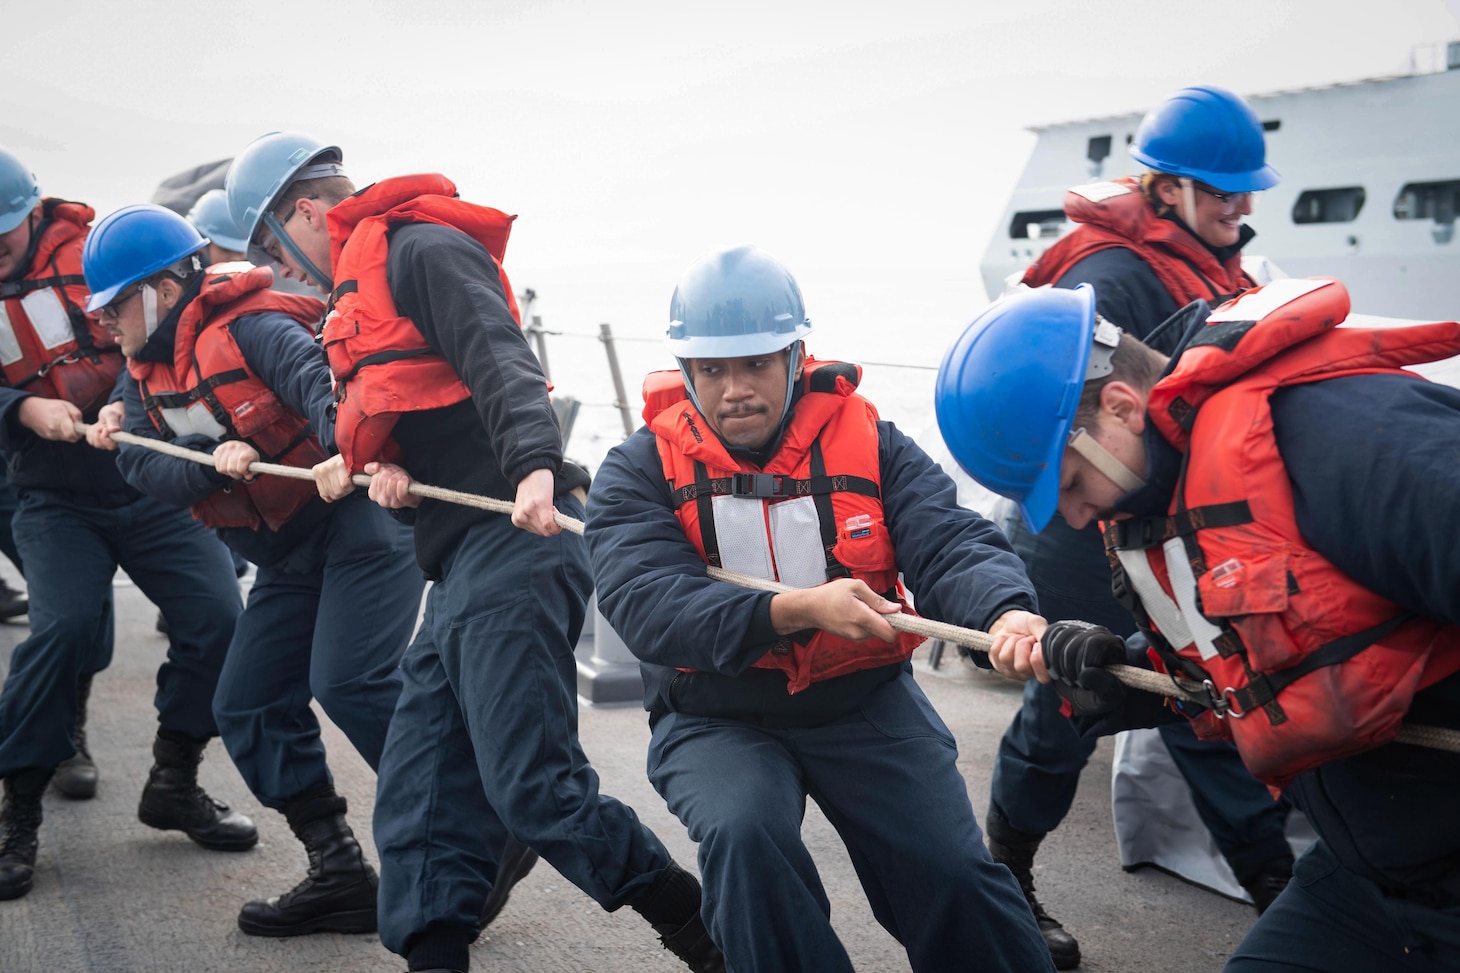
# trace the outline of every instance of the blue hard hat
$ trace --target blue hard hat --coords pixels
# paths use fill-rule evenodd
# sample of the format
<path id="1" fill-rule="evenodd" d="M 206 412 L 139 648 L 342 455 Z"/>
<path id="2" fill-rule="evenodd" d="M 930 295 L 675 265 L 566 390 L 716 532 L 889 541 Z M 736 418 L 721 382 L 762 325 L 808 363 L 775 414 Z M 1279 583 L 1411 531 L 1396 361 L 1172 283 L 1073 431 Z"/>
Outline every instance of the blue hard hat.
<path id="1" fill-rule="evenodd" d="M 248 244 L 247 252 L 251 262 L 263 266 L 272 262 L 257 245 L 260 230 L 266 225 L 301 263 L 306 271 L 317 270 L 290 242 L 274 219 L 272 209 L 280 195 L 295 181 L 344 174 L 341 149 L 303 134 L 290 132 L 272 132 L 255 139 L 232 161 L 225 180 L 229 211 L 236 226 L 242 231 Z M 317 282 L 326 283 L 330 278 L 324 273 L 310 273 Z"/>
<path id="2" fill-rule="evenodd" d="M 1264 131 L 1260 119 L 1244 100 L 1226 89 L 1213 86 L 1186 87 L 1145 115 L 1129 147 L 1131 156 L 1155 171 L 1196 179 L 1226 193 L 1268 190 L 1279 182 L 1280 174 L 1266 163 Z"/>
<path id="3" fill-rule="evenodd" d="M 940 366 L 935 387 L 935 411 L 942 436 L 958 464 L 979 484 L 1017 503 L 1031 531 L 1041 531 L 1057 509 L 1061 463 L 1086 378 L 1095 327 L 1095 292 L 1089 284 L 1081 284 L 1074 289 L 1044 288 L 1021 292 L 997 301 L 978 315 L 948 349 Z"/>
<path id="4" fill-rule="evenodd" d="M 122 289 L 161 271 L 204 248 L 208 241 L 184 218 L 166 207 L 150 204 L 140 204 L 124 207 L 108 215 L 93 228 L 86 239 L 83 251 L 83 270 L 91 296 L 86 311 L 93 312 L 112 302 Z"/>
<path id="5" fill-rule="evenodd" d="M 7 233 L 21 224 L 41 200 L 41 193 L 34 175 L 17 157 L 7 150 L 0 148 L 0 233 Z"/>
<path id="6" fill-rule="evenodd" d="M 713 253 L 695 262 L 684 273 L 671 299 L 667 344 L 676 358 L 731 358 L 765 354 L 787 348 L 812 330 L 798 285 L 784 265 L 755 246 L 745 245 Z"/>
<path id="7" fill-rule="evenodd" d="M 242 253 L 247 250 L 247 242 L 242 232 L 233 221 L 228 205 L 226 192 L 221 189 L 214 189 L 203 193 L 185 217 L 199 232 L 214 244 L 228 250 Z"/>

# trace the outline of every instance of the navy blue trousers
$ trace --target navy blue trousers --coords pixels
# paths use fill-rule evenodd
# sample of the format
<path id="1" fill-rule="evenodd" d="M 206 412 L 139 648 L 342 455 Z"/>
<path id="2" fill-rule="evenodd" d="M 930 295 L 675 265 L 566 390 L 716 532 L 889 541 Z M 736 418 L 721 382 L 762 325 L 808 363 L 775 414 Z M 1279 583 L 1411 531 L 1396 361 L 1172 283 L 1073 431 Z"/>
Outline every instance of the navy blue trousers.
<path id="1" fill-rule="evenodd" d="M 222 740 L 253 794 L 266 806 L 281 810 L 289 798 L 332 782 L 311 698 L 316 700 L 371 766 L 377 769 L 400 689 L 399 660 L 410 640 L 425 581 L 415 561 L 412 532 L 359 491 L 333 504 L 328 519 L 278 567 L 259 567 L 246 607 L 238 622 L 213 705 Z"/>
<path id="2" fill-rule="evenodd" d="M 1438 908 L 1384 895 L 1374 883 L 1341 865 L 1326 844 L 1320 839 L 1296 861 L 1293 880 L 1251 929 L 1225 966 L 1226 973 L 1433 973 L 1460 970 L 1460 906 Z"/>
<path id="3" fill-rule="evenodd" d="M 199 740 L 218 735 L 212 712 L 212 699 L 242 601 L 227 551 L 185 511 L 146 497 L 117 508 L 96 507 L 47 491 L 24 490 L 12 524 L 15 538 L 25 562 L 30 602 L 31 635 L 15 648 L 0 700 L 0 778 L 25 767 L 53 767 L 75 753 L 71 737 L 77 709 L 76 687 L 79 674 L 93 663 L 98 640 L 111 624 L 109 591 L 118 564 L 167 618 L 170 636 L 167 657 L 158 670 L 155 702 L 161 727 Z"/>
<path id="4" fill-rule="evenodd" d="M 1077 789 L 1079 776 L 1095 746 L 1095 740 L 1081 738 L 1060 711 L 1061 700 L 1053 685 L 1031 681 L 1025 685 L 1024 703 L 1000 741 L 991 786 L 991 811 L 1018 831 L 1039 836 L 1055 829 L 1069 811 Z M 1231 744 L 1199 741 L 1185 722 L 1161 727 L 1162 737 L 1190 788 L 1198 812 L 1241 883 L 1252 879 L 1268 861 L 1290 855 L 1283 833 L 1288 805 L 1273 801 L 1269 791 L 1247 771 Z M 1109 565 L 1095 526 L 1076 531 L 1057 515 L 1039 535 L 1031 535 L 1019 520 L 1006 526 L 1011 544 L 1024 561 L 1035 586 L 1041 612 L 1051 620 L 1080 619 L 1100 624 L 1125 637 L 1135 630 L 1134 619 L 1111 595 Z"/>
<path id="5" fill-rule="evenodd" d="M 667 714 L 655 726 L 648 757 L 649 778 L 696 842 L 704 889 L 702 917 L 735 973 L 790 970 L 847 973 L 854 968 L 829 922 L 830 904 L 801 832 L 808 795 L 815 800 L 844 841 L 877 921 L 904 945 L 914 971 L 1035 971 L 1052 969 L 1049 952 L 1019 887 L 1006 867 L 993 862 L 985 847 L 956 759 L 955 740 L 909 673 L 871 693 L 855 714 L 819 727 L 774 729 L 733 720 Z"/>
<path id="6" fill-rule="evenodd" d="M 578 743 L 575 649 L 592 584 L 584 540 L 566 532 L 546 539 L 515 528 L 505 516 L 474 523 L 444 565 L 444 577 L 429 589 L 422 626 L 401 662 L 402 688 L 379 769 L 373 831 L 381 861 L 379 932 L 382 945 L 404 956 L 412 938 L 434 923 L 475 931 L 496 872 L 498 855 L 509 833 L 535 850 L 564 877 L 610 911 L 641 895 L 671 860 L 667 850 L 626 805 L 599 792 L 599 780 Z M 582 519 L 584 509 L 574 497 L 558 497 L 557 508 L 566 515 Z"/>
<path id="7" fill-rule="evenodd" d="M 13 517 L 19 502 L 19 493 L 0 475 L 0 550 L 24 577 L 25 573 L 24 560 L 15 542 L 12 527 Z M 105 608 L 106 622 L 98 631 L 95 645 L 89 659 L 83 666 L 83 673 L 92 674 L 108 667 L 113 656 L 114 632 L 113 596 L 109 586 L 105 595 Z"/>

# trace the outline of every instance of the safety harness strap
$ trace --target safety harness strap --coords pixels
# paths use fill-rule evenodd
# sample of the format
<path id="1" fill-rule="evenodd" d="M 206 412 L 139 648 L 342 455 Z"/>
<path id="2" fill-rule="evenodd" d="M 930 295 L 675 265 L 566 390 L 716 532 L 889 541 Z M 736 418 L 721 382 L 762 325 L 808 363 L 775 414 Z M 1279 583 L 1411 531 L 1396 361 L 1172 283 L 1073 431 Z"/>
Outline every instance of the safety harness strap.
<path id="1" fill-rule="evenodd" d="M 1224 689 L 1222 694 L 1230 704 L 1228 715 L 1239 718 L 1255 709 L 1265 707 L 1274 702 L 1281 691 L 1302 677 L 1321 668 L 1342 663 L 1380 640 L 1414 617 L 1413 613 L 1406 611 L 1368 629 L 1336 639 L 1326 644 L 1295 665 L 1272 673 L 1259 673 L 1249 669 L 1249 686 Z"/>
<path id="2" fill-rule="evenodd" d="M 817 513 L 825 559 L 828 580 L 850 576 L 849 570 L 837 560 L 834 553 L 838 538 L 838 529 L 829 490 L 819 491 L 811 490 Z M 810 454 L 810 469 L 812 481 L 832 481 L 839 479 L 826 476 L 826 466 L 819 436 L 812 443 Z M 873 496 L 877 496 L 876 485 L 862 480 L 873 488 Z"/>
<path id="3" fill-rule="evenodd" d="M 807 478 L 796 478 L 781 474 L 738 472 L 726 477 L 697 479 L 695 483 L 676 489 L 672 497 L 675 508 L 699 499 L 706 491 L 711 495 L 727 495 L 745 498 L 776 499 L 804 496 L 823 497 L 836 492 L 849 492 L 872 497 L 881 497 L 876 483 L 869 479 L 854 476 L 817 474 L 813 469 L 813 475 Z"/>
<path id="4" fill-rule="evenodd" d="M 0 283 L 0 300 L 17 298 L 34 291 L 50 288 L 59 288 L 70 285 L 79 285 L 84 286 L 86 282 L 84 275 L 57 275 L 49 277 L 30 279 Z"/>

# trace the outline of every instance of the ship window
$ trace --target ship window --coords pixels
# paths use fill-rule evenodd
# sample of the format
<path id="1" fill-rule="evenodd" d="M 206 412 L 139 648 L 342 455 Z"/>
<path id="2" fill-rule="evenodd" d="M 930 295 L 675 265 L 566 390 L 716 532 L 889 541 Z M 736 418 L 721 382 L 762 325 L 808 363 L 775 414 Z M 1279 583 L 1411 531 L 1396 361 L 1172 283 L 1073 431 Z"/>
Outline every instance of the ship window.
<path id="1" fill-rule="evenodd" d="M 1432 219 L 1438 223 L 1453 223 L 1460 208 L 1460 180 L 1444 181 L 1406 184 L 1400 191 L 1394 202 L 1393 212 L 1396 219 L 1407 220 L 1427 220 Z"/>
<path id="2" fill-rule="evenodd" d="M 1282 123 L 1280 119 L 1274 119 L 1272 120 L 1264 120 L 1262 123 L 1263 132 L 1279 131 Z"/>
<path id="3" fill-rule="evenodd" d="M 1292 212 L 1293 222 L 1298 224 L 1350 222 L 1355 219 L 1364 205 L 1366 194 L 1363 187 L 1343 187 L 1338 188 L 1303 191 L 1295 202 Z"/>
<path id="4" fill-rule="evenodd" d="M 1054 238 L 1059 236 L 1065 219 L 1063 210 L 1055 210 L 1027 211 L 1015 213 L 1010 226 L 1010 236 L 1014 239 Z"/>

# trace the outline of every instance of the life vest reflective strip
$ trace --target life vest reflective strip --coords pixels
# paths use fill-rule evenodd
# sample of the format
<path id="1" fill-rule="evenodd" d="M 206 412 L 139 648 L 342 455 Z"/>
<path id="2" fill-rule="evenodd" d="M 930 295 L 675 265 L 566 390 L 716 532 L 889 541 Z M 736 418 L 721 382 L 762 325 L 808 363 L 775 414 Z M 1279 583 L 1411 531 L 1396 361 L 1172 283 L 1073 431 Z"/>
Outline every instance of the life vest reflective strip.
<path id="1" fill-rule="evenodd" d="M 30 269 L 23 279 L 0 284 L 0 373 L 6 386 L 72 402 L 87 415 L 106 402 L 123 362 L 114 337 L 93 317 L 88 317 L 83 310 L 90 296 L 82 270 L 82 250 L 95 211 L 82 204 L 47 197 L 42 203 L 42 221 L 37 227 L 30 251 Z"/>
<path id="2" fill-rule="evenodd" d="M 1240 253 L 1220 264 L 1210 250 L 1176 222 L 1158 217 L 1135 179 L 1125 177 L 1114 181 L 1076 187 L 1066 192 L 1065 215 L 1080 225 L 1045 251 L 1027 270 L 1021 281 L 1031 287 L 1054 284 L 1077 262 L 1099 251 L 1115 248 L 1130 249 L 1148 264 L 1179 307 L 1199 298 L 1216 304 L 1256 285 L 1242 269 Z"/>
<path id="3" fill-rule="evenodd" d="M 875 407 L 854 392 L 861 371 L 852 364 L 806 360 L 804 387 L 774 456 L 760 469 L 749 469 L 733 458 L 686 396 L 680 371 L 655 372 L 646 377 L 644 419 L 656 436 L 662 468 L 674 497 L 675 513 L 692 544 L 709 565 L 805 588 L 841 577 L 858 578 L 911 614 L 897 576 L 896 557 L 884 520 L 880 491 L 880 460 Z M 817 682 L 864 669 L 905 661 L 924 639 L 902 632 L 893 644 L 877 639 L 858 641 L 815 630 L 786 637 L 753 665 L 785 672 L 791 694 Z"/>
<path id="4" fill-rule="evenodd" d="M 292 318 L 312 334 L 325 306 L 317 299 L 272 291 L 273 273 L 268 269 L 242 264 L 226 264 L 209 268 L 199 294 L 185 307 L 178 324 L 172 363 L 128 361 L 129 371 L 138 382 L 143 406 L 156 427 L 170 438 L 197 432 L 216 440 L 235 439 L 249 443 L 265 462 L 308 468 L 328 457 L 306 419 L 290 408 L 251 370 L 230 329 L 234 320 L 250 314 L 277 313 Z M 256 530 L 263 524 L 277 531 L 317 495 L 313 482 L 263 475 L 252 481 L 235 481 L 192 507 L 193 516 L 210 528 L 243 527 Z"/>
<path id="5" fill-rule="evenodd" d="M 1148 400 L 1148 415 L 1162 435 L 1187 456 L 1168 516 L 1109 523 L 1104 530 L 1118 594 L 1132 597 L 1137 618 L 1153 637 L 1158 667 L 1205 687 L 1211 706 L 1193 720 L 1199 736 L 1234 740 L 1249 770 L 1276 788 L 1318 764 L 1384 744 L 1394 738 L 1416 692 L 1460 670 L 1460 627 L 1417 616 L 1351 580 L 1303 538 L 1297 527 L 1292 488 L 1273 434 L 1270 398 L 1279 388 L 1362 374 L 1397 374 L 1424 381 L 1401 366 L 1460 354 L 1460 324 L 1452 322 L 1383 329 L 1336 327 L 1348 314 L 1348 294 L 1335 280 L 1276 281 L 1218 309 Z"/>
<path id="6" fill-rule="evenodd" d="M 508 309 L 520 327 L 521 319 L 512 287 L 501 265 L 514 216 L 456 199 L 456 185 L 440 174 L 395 177 L 372 185 L 330 209 L 327 217 L 336 285 L 322 333 L 323 344 L 336 384 L 336 442 L 350 472 L 359 472 L 368 461 L 393 459 L 399 451 L 389 437 L 401 413 L 441 408 L 466 400 L 472 394 L 449 363 L 428 344 L 418 327 L 396 309 L 387 277 L 388 237 L 393 228 L 409 222 L 433 223 L 458 229 L 484 245 L 498 270 Z"/>

